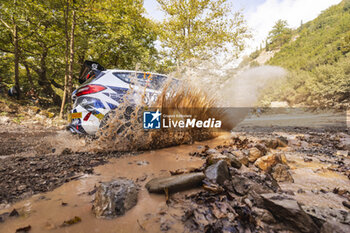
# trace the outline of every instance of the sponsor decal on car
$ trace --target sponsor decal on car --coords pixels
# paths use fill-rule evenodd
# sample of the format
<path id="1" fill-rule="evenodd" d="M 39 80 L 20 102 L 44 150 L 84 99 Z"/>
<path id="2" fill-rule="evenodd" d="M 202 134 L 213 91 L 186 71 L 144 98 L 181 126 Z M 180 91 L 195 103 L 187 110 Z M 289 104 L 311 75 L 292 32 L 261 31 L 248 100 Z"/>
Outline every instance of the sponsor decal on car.
<path id="1" fill-rule="evenodd" d="M 76 112 L 78 113 L 72 113 L 71 116 L 72 119 L 82 118 L 82 113 L 80 112 Z"/>

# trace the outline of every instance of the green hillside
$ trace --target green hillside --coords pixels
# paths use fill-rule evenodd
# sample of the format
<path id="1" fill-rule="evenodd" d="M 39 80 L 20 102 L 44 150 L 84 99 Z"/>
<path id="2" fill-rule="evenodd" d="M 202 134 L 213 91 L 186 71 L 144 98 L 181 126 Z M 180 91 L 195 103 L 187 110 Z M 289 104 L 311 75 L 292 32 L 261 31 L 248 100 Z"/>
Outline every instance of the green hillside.
<path id="1" fill-rule="evenodd" d="M 280 66 L 289 70 L 290 72 L 285 83 L 273 89 L 270 89 L 265 96 L 265 101 L 274 100 L 280 100 L 287 101 L 292 105 L 299 104 L 322 107 L 347 107 L 350 102 L 350 0 L 345 0 L 339 4 L 331 7 L 323 12 L 314 20 L 302 25 L 297 29 L 291 32 L 289 39 L 280 47 L 280 51 L 273 56 L 266 64 Z M 271 47 L 272 43 L 271 41 L 267 48 Z"/>

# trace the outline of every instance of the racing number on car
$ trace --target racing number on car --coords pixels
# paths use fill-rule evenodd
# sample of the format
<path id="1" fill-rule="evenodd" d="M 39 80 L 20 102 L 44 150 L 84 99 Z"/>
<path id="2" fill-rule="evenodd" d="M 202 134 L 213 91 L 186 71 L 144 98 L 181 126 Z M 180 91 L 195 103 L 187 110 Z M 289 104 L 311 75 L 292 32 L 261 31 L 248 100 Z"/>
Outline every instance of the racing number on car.
<path id="1" fill-rule="evenodd" d="M 146 81 L 152 81 L 152 77 L 151 73 L 147 72 L 144 72 L 144 77 L 143 78 L 148 80 Z"/>

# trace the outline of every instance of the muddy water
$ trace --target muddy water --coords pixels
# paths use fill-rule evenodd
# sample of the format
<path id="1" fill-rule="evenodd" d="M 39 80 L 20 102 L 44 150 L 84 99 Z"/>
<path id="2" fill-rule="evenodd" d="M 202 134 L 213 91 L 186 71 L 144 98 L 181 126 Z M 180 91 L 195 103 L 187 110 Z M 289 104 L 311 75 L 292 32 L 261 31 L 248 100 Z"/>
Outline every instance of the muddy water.
<path id="1" fill-rule="evenodd" d="M 200 167 L 204 161 L 200 158 L 188 156 L 188 152 L 200 150 L 202 146 L 208 145 L 212 148 L 223 143 L 231 135 L 225 134 L 210 141 L 146 152 L 136 156 L 127 156 L 123 158 L 113 159 L 108 164 L 94 168 L 95 175 L 85 176 L 65 184 L 51 192 L 38 195 L 14 204 L 4 209 L 0 210 L 0 214 L 11 211 L 15 207 L 21 215 L 17 218 L 7 219 L 4 223 L 0 223 L 0 232 L 14 232 L 17 228 L 31 225 L 31 232 L 101 232 L 105 233 L 112 232 L 160 232 L 160 226 L 163 222 L 170 221 L 174 222 L 168 232 L 184 232 L 182 224 L 178 224 L 183 214 L 181 209 L 167 208 L 164 195 L 149 194 L 144 187 L 145 183 L 156 176 L 169 175 L 169 171 L 181 168 Z M 292 190 L 295 194 L 294 198 L 303 205 L 308 206 L 324 207 L 345 210 L 341 203 L 344 199 L 331 192 L 334 188 L 338 188 L 350 190 L 350 183 L 347 177 L 326 169 L 332 165 L 321 163 L 314 157 L 312 162 L 304 162 L 303 155 L 298 153 L 288 147 L 284 149 L 295 183 L 279 183 L 283 190 Z M 140 186 L 140 191 L 138 197 L 138 204 L 123 216 L 110 220 L 98 219 L 94 217 L 91 211 L 93 196 L 88 194 L 98 182 L 108 181 L 119 177 L 125 177 L 136 181 Z M 61 227 L 63 222 L 70 219 L 78 215 L 83 222 L 67 227 Z M 297 193 L 300 188 L 306 193 Z M 166 218 L 160 213 L 167 212 Z M 321 188 L 327 192 L 320 192 Z M 197 190 L 188 190 L 189 193 Z M 64 207 L 62 203 L 68 203 Z"/>
<path id="2" fill-rule="evenodd" d="M 110 232 L 138 232 L 146 230 L 150 232 L 155 232 L 160 231 L 159 226 L 161 222 L 166 220 L 160 218 L 158 213 L 167 209 L 164 195 L 149 194 L 144 187 L 145 183 L 156 176 L 163 175 L 169 175 L 169 171 L 181 168 L 200 167 L 203 163 L 202 159 L 188 156 L 188 152 L 198 150 L 204 145 L 214 146 L 223 142 L 230 135 L 223 135 L 209 142 L 204 142 L 147 152 L 136 156 L 127 156 L 123 158 L 113 159 L 108 164 L 95 168 L 95 175 L 89 176 L 85 176 L 77 180 L 67 183 L 51 192 L 34 196 L 26 200 L 19 202 L 0 211 L 0 213 L 9 212 L 15 207 L 20 214 L 20 218 L 8 219 L 3 223 L 0 223 L 0 232 L 14 232 L 17 228 L 31 225 L 32 229 L 31 232 L 101 232 L 105 233 Z M 93 196 L 88 194 L 98 182 L 108 181 L 120 177 L 125 177 L 136 181 L 146 179 L 137 183 L 141 186 L 138 198 L 138 204 L 123 216 L 112 220 L 97 219 L 92 215 L 91 211 Z M 62 223 L 72 218 L 79 215 L 83 222 L 67 227 L 61 227 Z M 171 231 L 183 231 L 181 225 L 172 225 Z M 180 217 L 182 213 L 172 209 L 174 217 Z M 68 203 L 64 207 L 62 203 Z"/>
<path id="3" fill-rule="evenodd" d="M 332 165 L 319 162 L 318 159 L 313 158 L 313 162 L 304 162 L 303 158 L 300 154 L 293 152 L 295 153 L 285 153 L 288 161 L 294 181 L 294 183 L 280 183 L 281 188 L 284 190 L 292 190 L 295 194 L 295 199 L 305 206 L 325 207 L 329 208 L 340 209 L 347 211 L 342 204 L 343 198 L 332 192 L 334 188 L 338 188 L 348 190 L 350 189 L 350 183 L 347 177 L 338 173 L 327 169 Z M 303 190 L 303 192 L 298 192 L 298 190 Z M 324 192 L 320 191 L 324 189 Z"/>

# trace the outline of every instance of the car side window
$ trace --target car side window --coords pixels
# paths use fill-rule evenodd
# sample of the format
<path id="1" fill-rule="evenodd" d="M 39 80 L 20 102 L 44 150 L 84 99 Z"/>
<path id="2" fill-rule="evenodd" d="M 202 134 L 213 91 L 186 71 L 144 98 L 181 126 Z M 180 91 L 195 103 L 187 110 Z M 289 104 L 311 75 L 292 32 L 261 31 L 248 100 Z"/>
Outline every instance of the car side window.
<path id="1" fill-rule="evenodd" d="M 113 75 L 120 79 L 121 80 L 129 84 L 133 84 L 131 83 L 132 79 L 131 77 L 132 73 L 124 72 L 113 72 Z"/>
<path id="2" fill-rule="evenodd" d="M 137 83 L 142 86 L 157 90 L 161 88 L 167 77 L 162 75 L 155 75 L 148 72 L 139 72 L 141 73 L 136 73 Z M 112 74 L 121 80 L 129 84 L 134 84 L 135 82 L 135 73 L 129 72 L 115 72 Z"/>

